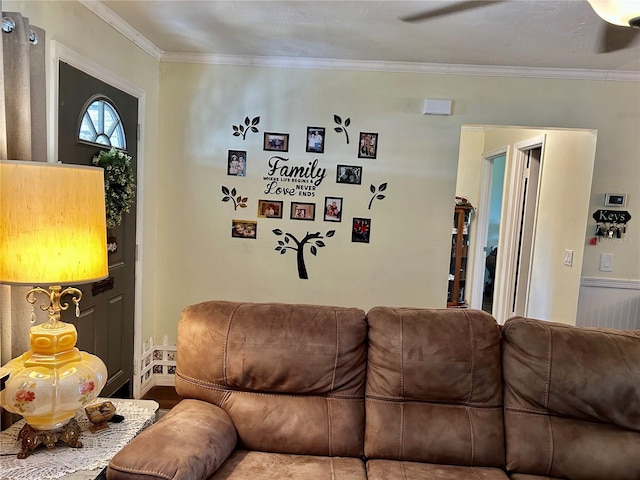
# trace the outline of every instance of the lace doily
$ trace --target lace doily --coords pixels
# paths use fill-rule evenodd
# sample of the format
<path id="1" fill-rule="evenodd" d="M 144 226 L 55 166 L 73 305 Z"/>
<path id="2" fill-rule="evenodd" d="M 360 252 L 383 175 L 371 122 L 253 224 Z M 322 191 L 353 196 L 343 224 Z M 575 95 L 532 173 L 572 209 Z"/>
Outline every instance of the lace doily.
<path id="1" fill-rule="evenodd" d="M 84 446 L 79 449 L 71 448 L 60 442 L 53 450 L 40 446 L 25 459 L 17 459 L 16 454 L 22 449 L 17 437 L 25 423 L 23 419 L 0 433 L 0 480 L 11 480 L 58 479 L 67 474 L 82 470 L 91 470 L 105 467 L 111 458 L 140 432 L 154 422 L 157 405 L 147 401 L 147 409 L 143 404 L 133 401 L 109 399 L 98 399 L 94 403 L 109 400 L 116 406 L 116 413 L 125 417 L 121 423 L 109 423 L 109 428 L 93 434 L 89 429 L 90 423 L 83 409 L 78 411 L 75 417 L 81 428 L 80 440 Z M 151 404 L 155 408 L 148 408 Z"/>

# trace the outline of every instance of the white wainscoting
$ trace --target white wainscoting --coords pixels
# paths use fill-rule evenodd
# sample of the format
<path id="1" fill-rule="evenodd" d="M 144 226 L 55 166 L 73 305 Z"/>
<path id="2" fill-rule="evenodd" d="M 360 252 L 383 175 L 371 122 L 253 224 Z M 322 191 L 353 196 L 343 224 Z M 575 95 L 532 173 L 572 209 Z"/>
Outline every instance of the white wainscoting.
<path id="1" fill-rule="evenodd" d="M 640 330 L 640 280 L 632 280 L 614 279 L 591 277 L 583 277 L 581 281 L 576 322 L 577 326 L 611 328 Z"/>

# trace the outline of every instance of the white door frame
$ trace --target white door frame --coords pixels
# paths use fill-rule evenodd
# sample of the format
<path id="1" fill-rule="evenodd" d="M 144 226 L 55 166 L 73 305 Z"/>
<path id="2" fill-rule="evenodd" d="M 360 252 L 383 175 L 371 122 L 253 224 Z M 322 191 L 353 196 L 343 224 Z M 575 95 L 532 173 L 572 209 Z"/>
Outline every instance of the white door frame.
<path id="1" fill-rule="evenodd" d="M 541 148 L 540 167 L 540 179 L 542 172 L 546 135 L 543 134 L 514 144 L 513 157 L 510 170 L 508 190 L 503 198 L 504 232 L 501 227 L 497 265 L 496 272 L 496 289 L 499 293 L 496 316 L 502 324 L 509 317 L 514 315 L 510 300 L 514 294 L 514 284 L 517 265 L 518 239 L 520 228 L 520 220 L 523 208 L 522 201 L 525 179 L 528 174 L 525 167 L 527 151 L 536 148 Z M 526 316 L 528 311 L 528 302 L 531 286 L 531 263 L 534 257 L 536 239 L 538 204 L 541 181 L 538 181 L 535 197 L 536 204 L 533 222 L 531 253 L 526 286 L 524 315 Z M 494 293 L 494 303 L 496 298 Z"/>
<path id="2" fill-rule="evenodd" d="M 144 218 L 143 202 L 144 196 L 144 159 L 145 155 L 143 138 L 146 103 L 146 94 L 145 90 L 112 72 L 88 58 L 83 56 L 55 40 L 52 40 L 49 70 L 52 74 L 49 84 L 48 133 L 49 139 L 48 162 L 55 163 L 58 157 L 58 125 L 59 83 L 59 61 L 64 62 L 92 76 L 121 90 L 138 99 L 138 118 L 139 130 L 137 134 L 138 147 L 137 152 L 137 176 L 136 180 L 137 188 L 136 227 L 135 292 L 134 323 L 134 348 L 132 388 L 134 398 L 138 398 L 140 394 L 140 384 L 138 377 L 142 346 L 142 304 L 141 300 L 143 279 L 143 250 L 142 245 Z"/>
<path id="3" fill-rule="evenodd" d="M 508 159 L 510 154 L 510 146 L 505 146 L 489 152 L 482 153 L 482 162 L 480 192 L 477 210 L 475 237 L 474 260 L 471 287 L 471 307 L 477 309 L 482 309 L 484 289 L 484 274 L 485 270 L 486 254 L 484 242 L 488 234 L 489 214 L 492 186 L 493 159 L 503 155 Z M 503 190 L 507 184 L 503 183 Z"/>

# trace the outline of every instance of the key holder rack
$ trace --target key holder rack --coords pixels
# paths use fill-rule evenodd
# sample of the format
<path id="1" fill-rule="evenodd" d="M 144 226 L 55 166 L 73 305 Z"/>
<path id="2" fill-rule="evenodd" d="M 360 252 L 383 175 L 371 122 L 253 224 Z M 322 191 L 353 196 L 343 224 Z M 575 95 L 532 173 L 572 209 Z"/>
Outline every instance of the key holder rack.
<path id="1" fill-rule="evenodd" d="M 593 217 L 596 222 L 595 232 L 594 234 L 599 240 L 602 238 L 622 238 L 626 231 L 627 224 L 632 218 L 629 212 L 620 210 L 604 210 L 600 209 L 593 213 Z"/>

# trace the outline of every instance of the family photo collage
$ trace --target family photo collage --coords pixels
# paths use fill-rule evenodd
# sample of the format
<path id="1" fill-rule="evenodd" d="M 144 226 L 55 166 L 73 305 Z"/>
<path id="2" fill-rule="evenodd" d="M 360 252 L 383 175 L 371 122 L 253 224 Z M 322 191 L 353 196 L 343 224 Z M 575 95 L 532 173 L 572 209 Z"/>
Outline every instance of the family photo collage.
<path id="1" fill-rule="evenodd" d="M 317 217 L 326 222 L 342 222 L 343 198 L 338 196 L 325 196 L 322 203 L 292 200 L 287 207 L 282 199 L 260 198 L 257 203 L 257 219 L 276 219 L 289 218 L 290 220 L 315 221 Z M 228 150 L 227 165 L 227 176 L 247 177 L 247 170 L 253 167 L 248 163 L 247 150 Z M 335 184 L 362 185 L 363 167 L 358 165 L 337 164 L 336 169 Z M 306 130 L 305 149 L 307 153 L 323 154 L 325 150 L 326 131 L 324 127 L 308 126 Z M 289 133 L 263 132 L 263 151 L 289 153 L 290 142 Z M 378 133 L 359 132 L 357 156 L 360 159 L 377 159 Z M 236 238 L 257 239 L 258 220 L 233 219 L 231 227 L 231 237 Z M 351 237 L 352 242 L 369 243 L 371 230 L 371 218 L 352 218 Z M 247 208 L 248 198 L 244 198 L 235 191 L 223 186 L 224 201 L 233 201 L 235 207 Z M 243 138 L 249 130 L 256 133 L 259 117 L 255 117 L 250 126 L 248 116 L 245 120 L 247 129 L 234 127 L 235 135 L 243 134 Z M 319 161 L 309 162 L 310 167 L 296 167 L 289 165 L 281 168 L 305 173 L 313 175 Z M 344 131 L 349 144 L 349 138 L 345 128 L 350 123 L 348 118 L 344 126 L 333 128 L 337 132 Z M 297 185 L 297 189 L 310 188 L 314 191 L 311 197 L 315 196 L 315 187 Z M 292 195 L 292 189 L 283 188 L 284 194 Z M 306 200 L 302 191 L 300 200 Z M 335 116 L 336 122 L 341 121 L 340 117 Z M 375 193 L 373 184 L 370 190 Z M 320 178 L 317 185 L 324 179 Z M 385 196 L 377 195 L 381 199 Z"/>

